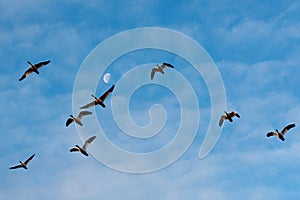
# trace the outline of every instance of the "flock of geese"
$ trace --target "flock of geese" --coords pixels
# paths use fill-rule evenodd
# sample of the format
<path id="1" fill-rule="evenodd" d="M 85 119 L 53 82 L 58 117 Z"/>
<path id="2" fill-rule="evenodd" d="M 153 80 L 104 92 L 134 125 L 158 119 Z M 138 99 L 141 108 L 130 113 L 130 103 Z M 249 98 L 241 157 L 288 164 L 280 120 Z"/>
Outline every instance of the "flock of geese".
<path id="1" fill-rule="evenodd" d="M 104 94 L 97 98 L 94 94 L 91 95 L 95 100 L 85 105 L 80 107 L 80 109 L 86 109 L 98 105 L 102 106 L 104 108 L 106 107 L 104 103 L 105 99 L 113 92 L 115 86 L 113 84 Z M 20 82 L 25 79 L 29 75 L 33 72 L 39 74 L 38 69 L 50 63 L 50 60 L 33 64 L 28 61 L 29 67 L 19 79 Z M 91 115 L 92 112 L 84 110 L 79 113 L 77 117 L 70 115 L 66 122 L 66 128 L 73 122 L 79 126 L 83 126 L 82 119 L 85 116 Z M 87 152 L 87 147 L 95 140 L 96 136 L 92 136 L 87 139 L 84 143 L 82 147 L 76 145 L 68 151 L 72 152 L 79 152 L 86 156 L 90 156 Z M 284 136 L 287 131 L 295 127 L 295 124 L 290 124 L 284 127 L 280 133 L 277 128 L 275 132 L 269 132 L 265 135 L 268 137 L 275 136 L 279 138 L 279 139 L 283 141 L 285 140 Z M 225 114 L 221 115 L 219 122 L 219 127 L 223 126 L 224 121 L 228 120 L 229 122 L 233 122 L 234 117 L 240 118 L 240 116 L 237 112 L 233 111 L 229 113 L 224 111 Z M 166 62 L 165 62 L 160 65 L 157 64 L 158 67 L 152 68 L 150 77 L 152 81 L 156 72 L 160 72 L 161 74 L 165 74 L 164 69 L 167 67 L 174 68 L 174 66 Z M 27 166 L 30 161 L 35 157 L 35 153 L 24 162 L 19 161 L 20 164 L 13 166 L 8 169 L 16 169 L 21 168 L 28 169 Z"/>

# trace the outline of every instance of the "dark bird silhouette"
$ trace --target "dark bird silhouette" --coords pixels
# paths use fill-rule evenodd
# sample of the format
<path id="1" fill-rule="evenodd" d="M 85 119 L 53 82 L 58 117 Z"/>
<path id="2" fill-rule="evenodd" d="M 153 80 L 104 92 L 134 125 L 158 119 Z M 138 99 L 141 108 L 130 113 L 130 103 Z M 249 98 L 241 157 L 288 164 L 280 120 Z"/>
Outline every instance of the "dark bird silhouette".
<path id="1" fill-rule="evenodd" d="M 32 160 L 35 155 L 34 153 L 32 156 L 27 159 L 24 163 L 20 161 L 19 160 L 20 164 L 9 168 L 10 169 L 12 169 L 23 168 L 27 170 L 28 168 L 27 169 L 27 164 Z"/>
<path id="2" fill-rule="evenodd" d="M 164 62 L 162 65 L 158 65 L 157 63 L 157 67 L 152 69 L 151 72 L 151 80 L 153 79 L 156 72 L 161 72 L 159 73 L 164 74 L 164 69 L 167 67 L 174 68 L 174 66 L 168 63 Z"/>
<path id="3" fill-rule="evenodd" d="M 66 126 L 68 126 L 73 122 L 74 122 L 79 125 L 82 126 L 83 126 L 83 125 L 81 121 L 82 117 L 87 115 L 91 115 L 93 113 L 89 111 L 81 111 L 77 117 L 72 116 L 74 115 L 69 115 L 71 116 L 67 119 L 66 124 Z"/>
<path id="4" fill-rule="evenodd" d="M 279 138 L 279 139 L 283 141 L 286 139 L 283 137 L 286 132 L 292 128 L 296 127 L 295 126 L 295 124 L 290 124 L 285 127 L 283 129 L 280 133 L 277 128 L 276 131 L 277 132 L 271 132 L 267 133 L 266 137 L 267 136 L 268 137 L 275 136 Z"/>
<path id="5" fill-rule="evenodd" d="M 88 146 L 96 137 L 97 136 L 93 136 L 89 138 L 85 141 L 85 142 L 83 146 L 83 147 L 78 146 L 80 145 L 75 145 L 76 147 L 70 149 L 70 152 L 75 152 L 79 151 L 81 153 L 86 156 L 88 156 L 87 150 L 86 152 Z"/>
<path id="6" fill-rule="evenodd" d="M 104 108 L 106 107 L 104 103 L 104 101 L 114 89 L 115 86 L 114 85 L 110 87 L 103 95 L 98 98 L 94 95 L 90 95 L 94 98 L 95 98 L 95 100 L 79 108 L 83 109 L 91 107 L 96 105 L 100 105 Z"/>
<path id="7" fill-rule="evenodd" d="M 233 122 L 233 119 L 231 119 L 235 116 L 239 118 L 240 118 L 240 116 L 237 112 L 233 111 L 229 113 L 228 113 L 225 111 L 224 110 L 225 114 L 221 116 L 219 122 L 219 124 L 220 128 L 225 120 L 230 120 L 228 121 Z"/>
<path id="8" fill-rule="evenodd" d="M 33 65 L 32 63 L 28 61 L 29 66 L 30 65 L 29 69 L 27 69 L 24 73 L 20 79 L 19 77 L 19 81 L 21 81 L 27 77 L 27 76 L 33 72 L 37 73 L 35 74 L 39 74 L 39 73 L 38 69 L 45 65 L 49 64 L 50 62 L 50 60 L 47 61 L 41 62 L 40 62 L 36 64 Z"/>

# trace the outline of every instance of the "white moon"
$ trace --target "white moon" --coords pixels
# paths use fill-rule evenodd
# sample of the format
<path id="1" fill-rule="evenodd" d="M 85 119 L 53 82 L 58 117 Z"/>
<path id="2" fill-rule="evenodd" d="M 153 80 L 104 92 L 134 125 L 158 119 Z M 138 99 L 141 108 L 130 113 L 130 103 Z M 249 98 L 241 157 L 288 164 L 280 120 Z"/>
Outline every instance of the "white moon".
<path id="1" fill-rule="evenodd" d="M 103 81 L 106 83 L 108 83 L 110 81 L 111 75 L 110 73 L 106 73 L 103 77 Z"/>

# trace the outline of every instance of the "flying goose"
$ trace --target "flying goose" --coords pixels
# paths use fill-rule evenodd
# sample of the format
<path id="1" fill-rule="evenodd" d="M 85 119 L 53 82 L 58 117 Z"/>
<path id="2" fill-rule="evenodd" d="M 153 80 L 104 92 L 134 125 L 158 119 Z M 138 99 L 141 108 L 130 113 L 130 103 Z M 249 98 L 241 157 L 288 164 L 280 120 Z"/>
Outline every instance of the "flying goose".
<path id="1" fill-rule="evenodd" d="M 108 96 L 114 89 L 115 86 L 113 85 L 114 86 L 110 86 L 112 87 L 108 89 L 103 95 L 98 98 L 94 95 L 90 95 L 94 98 L 95 98 L 95 100 L 79 108 L 82 109 L 83 109 L 91 107 L 96 105 L 100 105 L 104 108 L 106 107 L 104 103 L 104 101 Z"/>
<path id="2" fill-rule="evenodd" d="M 225 114 L 221 116 L 219 122 L 219 126 L 221 127 L 224 121 L 225 120 L 229 120 L 231 123 L 233 120 L 232 118 L 235 116 L 239 118 L 240 118 L 240 116 L 237 112 L 233 111 L 229 113 L 228 113 L 225 111 L 224 110 Z"/>
<path id="3" fill-rule="evenodd" d="M 23 168 L 27 170 L 28 168 L 27 169 L 27 164 L 32 160 L 35 155 L 34 153 L 32 156 L 27 159 L 24 163 L 20 161 L 19 160 L 20 164 L 9 168 L 10 169 L 12 169 Z"/>
<path id="4" fill-rule="evenodd" d="M 25 71 L 21 78 L 19 78 L 19 81 L 21 81 L 27 77 L 27 76 L 33 72 L 37 73 L 35 74 L 39 74 L 38 68 L 39 69 L 41 67 L 50 63 L 50 60 L 47 61 L 41 62 L 40 62 L 36 64 L 33 65 L 32 63 L 28 61 L 28 63 L 30 66 L 30 68 Z"/>
<path id="5" fill-rule="evenodd" d="M 157 63 L 157 67 L 152 69 L 151 72 L 151 80 L 154 78 L 155 72 L 159 72 L 163 74 L 164 74 L 164 70 L 163 72 L 164 68 L 168 67 L 173 68 L 174 68 L 174 66 L 168 63 L 164 62 L 162 65 L 158 65 Z"/>
<path id="6" fill-rule="evenodd" d="M 283 137 L 286 132 L 292 128 L 296 127 L 295 126 L 295 124 L 290 124 L 285 127 L 283 129 L 280 133 L 277 128 L 276 131 L 277 132 L 271 132 L 267 133 L 266 137 L 267 135 L 267 137 L 276 136 L 281 140 L 283 141 L 286 139 Z"/>
<path id="7" fill-rule="evenodd" d="M 75 145 L 76 147 L 70 149 L 70 152 L 74 152 L 78 151 L 86 156 L 88 156 L 88 154 L 86 150 L 88 146 L 96 137 L 97 136 L 93 136 L 91 137 L 85 141 L 85 142 L 83 146 L 83 147 L 78 146 L 80 145 Z"/>
<path id="8" fill-rule="evenodd" d="M 66 124 L 66 126 L 68 126 L 73 122 L 74 122 L 79 125 L 82 126 L 83 126 L 82 122 L 81 121 L 82 117 L 87 115 L 91 115 L 93 113 L 89 111 L 81 111 L 77 117 L 77 118 L 72 115 L 69 115 L 71 116 L 67 119 Z"/>

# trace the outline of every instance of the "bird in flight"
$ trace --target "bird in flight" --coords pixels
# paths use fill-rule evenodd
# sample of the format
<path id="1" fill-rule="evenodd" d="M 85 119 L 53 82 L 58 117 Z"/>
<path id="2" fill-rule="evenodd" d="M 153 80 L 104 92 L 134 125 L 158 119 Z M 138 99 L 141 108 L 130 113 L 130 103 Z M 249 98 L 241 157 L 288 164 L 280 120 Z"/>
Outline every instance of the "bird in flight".
<path id="1" fill-rule="evenodd" d="M 164 74 L 164 71 L 163 70 L 167 67 L 174 68 L 174 66 L 168 63 L 164 62 L 162 65 L 158 65 L 157 63 L 157 67 L 152 69 L 151 72 L 151 79 L 152 81 L 156 72 L 161 72 L 159 73 Z"/>
<path id="2" fill-rule="evenodd" d="M 113 91 L 115 86 L 114 85 L 110 87 L 103 95 L 98 98 L 94 95 L 90 95 L 94 98 L 95 98 L 95 100 L 79 108 L 82 109 L 83 109 L 91 107 L 96 105 L 100 105 L 104 108 L 106 107 L 104 103 L 104 101 L 108 96 Z"/>
<path id="3" fill-rule="evenodd" d="M 85 142 L 83 146 L 81 148 L 79 145 L 75 145 L 76 147 L 70 149 L 70 152 L 75 152 L 79 151 L 81 153 L 86 156 L 88 156 L 88 154 L 86 150 L 88 146 L 96 137 L 97 136 L 93 136 L 89 138 L 88 138 Z"/>
<path id="4" fill-rule="evenodd" d="M 72 116 L 74 115 L 69 115 L 71 116 L 67 119 L 66 123 L 66 127 L 68 126 L 73 122 L 74 122 L 79 125 L 82 126 L 83 126 L 82 122 L 81 121 L 82 117 L 87 115 L 91 115 L 93 113 L 89 111 L 81 111 L 77 117 Z"/>
<path id="5" fill-rule="evenodd" d="M 23 168 L 27 170 L 28 168 L 27 169 L 27 164 L 32 160 L 35 155 L 34 153 L 32 156 L 27 159 L 24 163 L 20 161 L 19 160 L 20 164 L 9 168 L 10 169 L 12 169 Z"/>
<path id="6" fill-rule="evenodd" d="M 225 120 L 229 120 L 231 123 L 233 120 L 232 118 L 236 116 L 236 117 L 240 118 L 240 116 L 237 112 L 233 111 L 229 113 L 228 113 L 225 111 L 224 110 L 225 114 L 221 116 L 219 122 L 219 124 L 220 128 Z"/>
<path id="7" fill-rule="evenodd" d="M 35 74 L 39 74 L 38 68 L 39 69 L 41 67 L 50 63 L 50 60 L 42 62 L 40 62 L 36 64 L 33 65 L 32 63 L 28 61 L 29 66 L 30 65 L 29 69 L 27 69 L 24 73 L 20 79 L 19 77 L 19 81 L 21 81 L 27 77 L 27 76 L 33 72 L 37 73 Z"/>
<path id="8" fill-rule="evenodd" d="M 295 124 L 290 124 L 285 127 L 283 129 L 280 133 L 277 128 L 276 131 L 277 132 L 271 132 L 267 133 L 266 137 L 267 136 L 268 137 L 275 136 L 279 138 L 279 139 L 283 141 L 286 139 L 283 137 L 286 132 L 292 128 L 296 127 L 295 126 Z"/>

